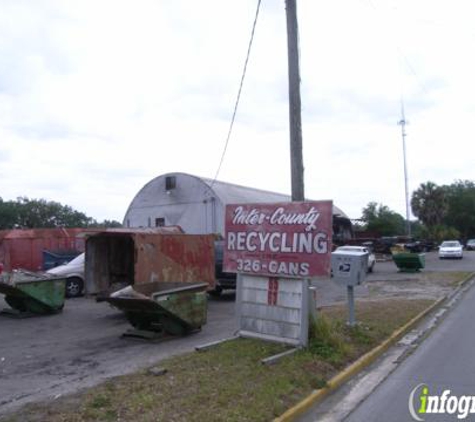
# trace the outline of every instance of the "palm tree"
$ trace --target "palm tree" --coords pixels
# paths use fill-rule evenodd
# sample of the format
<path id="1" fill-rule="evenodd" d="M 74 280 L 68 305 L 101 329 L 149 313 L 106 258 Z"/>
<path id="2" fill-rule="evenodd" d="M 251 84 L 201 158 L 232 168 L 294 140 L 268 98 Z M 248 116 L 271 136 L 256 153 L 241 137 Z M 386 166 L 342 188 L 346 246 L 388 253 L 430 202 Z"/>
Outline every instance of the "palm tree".
<path id="1" fill-rule="evenodd" d="M 411 207 L 413 213 L 427 228 L 430 231 L 436 226 L 441 224 L 448 211 L 448 204 L 444 188 L 438 186 L 434 183 L 429 181 L 429 182 L 421 184 L 417 190 L 413 192 L 411 200 Z"/>

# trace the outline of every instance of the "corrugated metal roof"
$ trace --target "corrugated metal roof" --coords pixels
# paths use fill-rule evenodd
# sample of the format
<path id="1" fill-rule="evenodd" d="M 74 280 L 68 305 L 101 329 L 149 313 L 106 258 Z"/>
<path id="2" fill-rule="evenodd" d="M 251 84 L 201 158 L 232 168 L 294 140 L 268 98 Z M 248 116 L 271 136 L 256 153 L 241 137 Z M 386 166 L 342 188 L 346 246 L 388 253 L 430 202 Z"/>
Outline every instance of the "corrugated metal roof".
<path id="1" fill-rule="evenodd" d="M 0 230 L 0 239 L 18 239 L 53 238 L 60 237 L 58 238 L 70 237 L 74 237 L 83 232 L 89 229 L 77 228 L 41 228 L 39 229 L 20 229 Z"/>
<path id="2" fill-rule="evenodd" d="M 133 234 L 137 233 L 148 234 L 166 234 L 170 233 L 177 234 L 183 234 L 184 232 L 181 227 L 177 226 L 165 226 L 163 227 L 137 228 L 109 228 L 101 230 L 99 234 L 106 233 L 114 233 Z"/>
<path id="3" fill-rule="evenodd" d="M 219 181 L 214 181 L 211 179 L 197 177 L 209 186 L 221 200 L 223 204 L 244 203 L 275 202 L 291 202 L 291 196 L 279 193 L 258 189 Z M 333 205 L 333 213 L 338 216 L 347 217 L 345 213 L 335 205 Z M 307 198 L 307 200 L 313 200 L 308 198 Z"/>
<path id="4" fill-rule="evenodd" d="M 100 236 L 106 234 L 184 234 L 183 229 L 179 226 L 163 226 L 165 227 L 135 228 L 109 228 L 98 231 L 91 233 L 85 233 L 85 236 L 89 237 L 96 236 Z"/>
<path id="5" fill-rule="evenodd" d="M 291 196 L 284 194 L 210 179 L 179 172 L 173 172 L 160 175 L 148 182 L 135 196 L 130 204 L 124 217 L 124 226 L 131 227 L 151 227 L 159 217 L 164 219 L 167 225 L 181 225 L 187 233 L 215 233 L 223 231 L 224 213 L 226 204 L 265 203 L 291 202 Z M 335 217 L 348 218 L 344 212 L 334 205 L 333 212 Z M 322 200 L 326 198 L 318 198 Z"/>

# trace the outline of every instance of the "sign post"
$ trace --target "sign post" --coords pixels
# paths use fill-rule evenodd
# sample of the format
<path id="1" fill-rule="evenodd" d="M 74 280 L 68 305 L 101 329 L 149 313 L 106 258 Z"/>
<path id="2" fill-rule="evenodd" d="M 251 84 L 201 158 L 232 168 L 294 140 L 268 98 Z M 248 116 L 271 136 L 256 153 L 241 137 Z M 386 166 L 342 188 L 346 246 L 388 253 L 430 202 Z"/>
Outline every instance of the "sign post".
<path id="1" fill-rule="evenodd" d="M 339 251 L 337 250 L 331 254 L 333 280 L 338 284 L 347 287 L 348 305 L 348 325 L 353 326 L 356 324 L 354 298 L 354 286 L 362 284 L 366 277 L 368 262 L 368 255 L 366 252 L 348 251 Z"/>
<path id="2" fill-rule="evenodd" d="M 238 273 L 236 302 L 239 331 L 241 336 L 254 337 L 301 346 L 308 344 L 309 297 L 309 279 L 330 273 L 332 234 L 332 201 L 327 201 L 227 205 L 226 210 L 226 239 L 224 253 L 224 271 Z"/>
<path id="3" fill-rule="evenodd" d="M 355 315 L 354 294 L 354 288 L 351 284 L 347 286 L 348 306 L 349 313 L 348 320 L 348 325 L 352 327 L 355 326 L 356 322 Z"/>

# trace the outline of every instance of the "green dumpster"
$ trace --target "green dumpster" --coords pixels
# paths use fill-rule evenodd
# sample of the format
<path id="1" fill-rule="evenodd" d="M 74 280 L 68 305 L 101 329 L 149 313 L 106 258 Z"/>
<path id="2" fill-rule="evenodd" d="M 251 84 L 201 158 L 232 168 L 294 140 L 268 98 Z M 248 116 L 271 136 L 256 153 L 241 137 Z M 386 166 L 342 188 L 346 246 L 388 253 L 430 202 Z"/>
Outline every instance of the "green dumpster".
<path id="1" fill-rule="evenodd" d="M 60 312 L 64 308 L 65 294 L 65 279 L 39 273 L 18 270 L 11 273 L 3 273 L 0 279 L 0 293 L 5 295 L 5 300 L 12 310 L 5 310 L 10 312 L 22 314 L 36 314 L 40 315 Z"/>
<path id="2" fill-rule="evenodd" d="M 417 272 L 421 269 L 425 267 L 425 254 L 412 253 L 408 252 L 393 253 L 393 260 L 398 268 L 402 272 Z"/>
<path id="3" fill-rule="evenodd" d="M 206 290 L 209 283 L 196 283 L 192 284 L 182 283 L 151 283 L 129 286 L 103 299 L 125 313 L 127 319 L 136 330 L 175 335 L 184 335 L 200 329 L 206 323 L 207 315 L 207 301 Z"/>

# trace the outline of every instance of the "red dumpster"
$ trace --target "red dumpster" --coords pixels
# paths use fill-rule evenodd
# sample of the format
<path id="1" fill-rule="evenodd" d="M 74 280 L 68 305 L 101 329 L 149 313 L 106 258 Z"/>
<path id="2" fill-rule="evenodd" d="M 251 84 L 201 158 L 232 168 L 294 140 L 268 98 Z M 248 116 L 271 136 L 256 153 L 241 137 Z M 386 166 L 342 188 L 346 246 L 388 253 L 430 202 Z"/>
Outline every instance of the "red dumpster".
<path id="1" fill-rule="evenodd" d="M 85 267 L 86 293 L 104 295 L 128 285 L 136 285 L 154 283 L 207 283 L 209 291 L 214 289 L 215 281 L 214 246 L 214 235 L 197 235 L 185 234 L 180 230 L 169 227 L 148 229 L 111 229 L 88 236 L 86 244 L 86 263 Z"/>
<path id="2" fill-rule="evenodd" d="M 4 230 L 0 231 L 0 263 L 2 263 L 5 271 L 9 272 L 15 269 L 24 269 L 32 271 L 43 270 L 43 251 L 46 250 L 58 251 L 73 250 L 79 253 L 84 251 L 85 247 L 85 241 L 83 237 L 78 237 L 79 233 L 84 233 L 87 229 L 75 228 L 55 228 L 51 229 L 25 229 Z"/>

